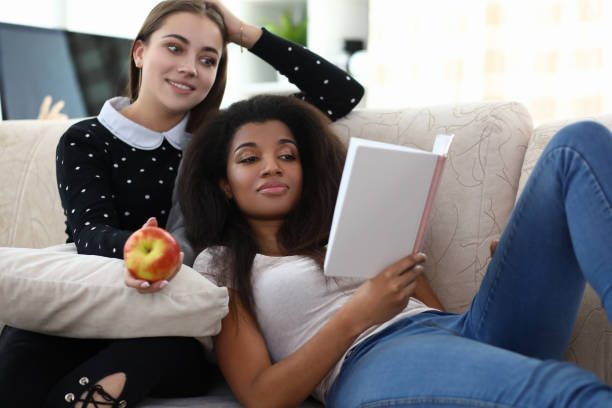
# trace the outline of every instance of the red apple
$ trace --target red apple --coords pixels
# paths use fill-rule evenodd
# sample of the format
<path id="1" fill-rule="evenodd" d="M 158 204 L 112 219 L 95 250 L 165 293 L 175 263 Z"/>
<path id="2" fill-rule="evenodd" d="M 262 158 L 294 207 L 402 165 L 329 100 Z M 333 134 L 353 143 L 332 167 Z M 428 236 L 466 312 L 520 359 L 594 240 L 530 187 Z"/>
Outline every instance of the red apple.
<path id="1" fill-rule="evenodd" d="M 135 231 L 127 240 L 124 247 L 124 259 L 126 267 L 131 274 L 138 279 L 142 279 L 150 282 L 168 278 L 178 266 L 180 262 L 180 249 L 176 240 L 172 235 L 162 228 L 148 226 Z"/>

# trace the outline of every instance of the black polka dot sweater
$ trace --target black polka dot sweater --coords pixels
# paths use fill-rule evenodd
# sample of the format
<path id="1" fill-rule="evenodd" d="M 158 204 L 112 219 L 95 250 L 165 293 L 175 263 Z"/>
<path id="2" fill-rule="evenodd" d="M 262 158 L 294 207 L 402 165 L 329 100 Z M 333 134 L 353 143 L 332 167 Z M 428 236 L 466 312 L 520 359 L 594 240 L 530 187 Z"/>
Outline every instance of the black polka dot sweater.
<path id="1" fill-rule="evenodd" d="M 56 167 L 58 187 L 66 219 L 68 242 L 75 242 L 79 253 L 100 255 L 121 258 L 124 244 L 130 234 L 141 226 L 150 217 L 156 217 L 160 226 L 165 226 L 171 204 L 171 195 L 182 153 L 165 138 L 157 139 L 158 147 L 138 148 L 115 136 L 100 120 L 104 121 L 104 109 L 113 109 L 106 104 L 100 117 L 80 122 L 72 126 L 61 138 L 57 148 Z"/>
<path id="2" fill-rule="evenodd" d="M 59 193 L 66 218 L 67 242 L 75 242 L 79 253 L 121 258 L 125 242 L 131 233 L 142 226 L 149 217 L 156 217 L 160 226 L 165 228 L 171 206 L 172 192 L 181 158 L 181 151 L 190 135 L 184 131 L 188 117 L 168 132 L 158 133 L 145 128 L 122 116 L 118 111 L 129 104 L 128 98 L 114 98 L 106 102 L 98 117 L 82 121 L 70 127 L 62 137 L 57 147 L 56 170 Z M 305 48 L 283 39 L 263 30 L 262 37 L 250 50 L 287 76 L 301 90 L 295 96 L 310 102 L 334 120 L 347 114 L 360 100 L 364 91 L 362 86 L 343 71 Z"/>
<path id="3" fill-rule="evenodd" d="M 306 48 L 274 35 L 264 29 L 261 39 L 249 50 L 267 62 L 288 78 L 290 82 L 296 85 L 302 91 L 294 95 L 314 105 L 327 115 L 333 120 L 337 120 L 350 112 L 361 99 L 364 93 L 364 88 L 347 73 Z"/>

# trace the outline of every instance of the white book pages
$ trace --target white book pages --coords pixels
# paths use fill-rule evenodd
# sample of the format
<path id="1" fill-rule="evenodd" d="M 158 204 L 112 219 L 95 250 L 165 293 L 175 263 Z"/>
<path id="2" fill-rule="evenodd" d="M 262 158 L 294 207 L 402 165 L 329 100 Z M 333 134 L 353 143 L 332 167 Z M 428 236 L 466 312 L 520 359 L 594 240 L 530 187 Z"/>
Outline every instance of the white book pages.
<path id="1" fill-rule="evenodd" d="M 444 136 L 438 143 L 441 155 L 412 148 L 356 138 L 350 140 L 346 161 L 334 213 L 324 268 L 325 275 L 369 278 L 374 276 L 387 266 L 412 252 L 421 228 L 421 222 L 426 209 L 432 183 L 440 157 L 445 157 L 452 138 Z"/>

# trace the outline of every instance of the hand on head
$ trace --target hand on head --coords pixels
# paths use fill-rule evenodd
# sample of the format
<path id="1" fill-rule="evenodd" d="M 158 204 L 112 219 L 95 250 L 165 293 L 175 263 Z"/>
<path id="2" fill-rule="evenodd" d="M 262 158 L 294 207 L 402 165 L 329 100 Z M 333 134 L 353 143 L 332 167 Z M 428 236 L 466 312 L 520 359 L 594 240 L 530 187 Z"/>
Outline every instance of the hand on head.
<path id="1" fill-rule="evenodd" d="M 219 10 L 224 21 L 226 28 L 229 40 L 232 42 L 239 44 L 240 38 L 240 34 L 241 26 L 244 26 L 245 23 L 241 20 L 228 9 L 221 1 L 217 0 L 203 0 L 204 3 L 212 4 L 216 6 Z"/>

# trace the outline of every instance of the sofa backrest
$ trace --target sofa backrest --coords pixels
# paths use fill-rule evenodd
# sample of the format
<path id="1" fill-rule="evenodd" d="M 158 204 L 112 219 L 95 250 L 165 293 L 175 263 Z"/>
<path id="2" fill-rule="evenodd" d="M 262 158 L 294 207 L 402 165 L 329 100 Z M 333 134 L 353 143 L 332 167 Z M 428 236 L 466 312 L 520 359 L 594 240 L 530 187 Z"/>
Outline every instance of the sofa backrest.
<path id="1" fill-rule="evenodd" d="M 339 135 L 346 141 L 350 137 L 362 137 L 424 149 L 431 150 L 435 136 L 442 133 L 455 135 L 427 227 L 423 250 L 428 256 L 426 274 L 433 288 L 447 310 L 454 312 L 462 312 L 466 310 L 483 277 L 490 257 L 489 246 L 492 239 L 499 237 L 512 209 L 518 186 L 522 162 L 532 130 L 532 120 L 526 109 L 520 104 L 509 102 L 491 102 L 379 111 L 356 111 L 333 125 Z"/>
<path id="2" fill-rule="evenodd" d="M 612 130 L 612 114 L 604 114 L 595 116 L 570 119 L 549 121 L 541 124 L 535 128 L 531 139 L 530 139 L 523 164 L 517 197 L 521 193 L 528 178 L 542 152 L 552 137 L 563 127 L 578 121 L 590 120 L 598 122 Z"/>
<path id="3" fill-rule="evenodd" d="M 424 242 L 424 250 L 429 256 L 426 272 L 434 289 L 448 310 L 458 312 L 465 310 L 483 275 L 489 258 L 489 242 L 501 233 L 514 203 L 523 157 L 532 129 L 531 117 L 522 105 L 514 103 L 496 102 L 385 110 L 359 110 L 331 125 L 345 142 L 351 137 L 367 138 L 431 150 L 434 137 L 440 133 L 454 133 L 455 137 L 434 205 Z M 0 171 L 5 181 L 1 184 L 0 227 L 0 246 L 31 247 L 44 247 L 65 242 L 63 211 L 60 204 L 55 175 L 55 147 L 60 136 L 73 121 L 64 122 L 48 121 L 0 121 Z"/>

